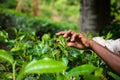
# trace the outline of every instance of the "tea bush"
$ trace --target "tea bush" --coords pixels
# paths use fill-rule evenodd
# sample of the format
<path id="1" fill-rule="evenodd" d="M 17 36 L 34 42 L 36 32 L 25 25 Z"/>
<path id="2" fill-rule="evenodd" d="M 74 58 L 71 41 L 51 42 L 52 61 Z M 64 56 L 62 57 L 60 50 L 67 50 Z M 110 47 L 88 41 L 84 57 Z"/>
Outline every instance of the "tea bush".
<path id="1" fill-rule="evenodd" d="M 23 30 L 21 31 L 26 31 L 30 32 L 34 30 L 38 30 L 36 31 L 37 35 L 41 36 L 45 33 L 50 33 L 51 36 L 55 34 L 57 32 L 61 30 L 65 30 L 70 29 L 77 30 L 77 25 L 70 23 L 56 22 L 49 19 L 47 19 L 43 17 L 39 18 L 39 17 L 28 16 L 25 14 L 20 13 L 15 11 L 16 10 L 12 10 L 0 8 L 0 27 L 1 25 L 0 29 L 3 29 L 9 32 L 12 36 L 13 38 L 14 33 L 13 35 L 13 31 L 10 30 L 12 30 L 11 28 L 15 27 L 15 28 Z"/>
<path id="2" fill-rule="evenodd" d="M 15 0 L 0 0 L 0 8 L 9 8 L 14 9 L 16 7 L 17 3 L 17 1 Z"/>
<path id="3" fill-rule="evenodd" d="M 106 39 L 115 39 L 120 38 L 120 21 L 119 20 L 115 22 L 112 22 L 110 26 L 108 27 L 110 28 L 105 28 L 105 30 L 103 30 L 100 34 L 100 36 L 104 36 L 104 38 L 106 38 L 108 33 L 112 34 L 110 35 L 112 36 Z"/>
<path id="4" fill-rule="evenodd" d="M 119 80 L 120 78 L 120 77 L 113 73 L 101 59 L 93 52 L 88 50 L 86 51 L 76 49 L 71 47 L 67 47 L 66 44 L 66 40 L 61 37 L 53 36 L 53 38 L 50 37 L 50 34 L 44 34 L 41 39 L 41 40 L 36 36 L 35 31 L 32 31 L 31 34 L 28 32 L 23 32 L 22 30 L 18 30 L 14 28 L 15 34 L 16 35 L 15 39 L 10 39 L 7 35 L 9 34 L 5 31 L 1 31 L 0 38 L 2 41 L 2 42 L 6 44 L 8 48 L 8 50 L 6 50 L 0 49 L 0 60 L 1 58 L 0 67 L 0 79 L 5 80 L 12 80 L 10 79 L 17 80 L 26 80 L 30 79 L 37 80 L 75 80 L 104 80 L 114 79 Z M 58 40 L 60 41 L 59 44 L 55 41 Z M 4 32 L 4 36 L 3 34 Z"/>

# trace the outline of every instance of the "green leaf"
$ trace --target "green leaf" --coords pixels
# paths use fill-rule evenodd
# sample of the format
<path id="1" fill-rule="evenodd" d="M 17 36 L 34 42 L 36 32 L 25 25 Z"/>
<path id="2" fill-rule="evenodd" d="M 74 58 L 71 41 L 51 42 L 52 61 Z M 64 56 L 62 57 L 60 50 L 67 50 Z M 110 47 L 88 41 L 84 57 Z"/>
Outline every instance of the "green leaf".
<path id="1" fill-rule="evenodd" d="M 24 72 L 26 64 L 25 62 L 22 66 L 22 67 L 16 79 L 17 80 L 23 80 L 24 76 Z"/>
<path id="2" fill-rule="evenodd" d="M 95 72 L 95 76 L 100 76 L 98 77 L 102 76 L 103 68 L 98 68 Z"/>
<path id="3" fill-rule="evenodd" d="M 59 38 L 60 43 L 64 48 L 66 45 L 66 41 L 68 40 L 65 40 L 61 35 Z"/>
<path id="4" fill-rule="evenodd" d="M 6 41 L 8 38 L 8 33 L 7 32 L 3 30 L 4 31 L 0 31 L 0 41 Z"/>
<path id="5" fill-rule="evenodd" d="M 15 52 L 20 50 L 20 48 L 19 47 L 15 47 L 11 49 L 11 52 Z"/>
<path id="6" fill-rule="evenodd" d="M 56 79 L 54 80 L 70 80 L 70 78 L 69 78 L 64 74 L 65 75 L 61 74 L 56 74 Z"/>
<path id="7" fill-rule="evenodd" d="M 18 40 L 22 41 L 25 37 L 25 35 L 23 35 L 15 39 Z"/>
<path id="8" fill-rule="evenodd" d="M 105 40 L 109 39 L 114 35 L 110 32 L 108 32 L 105 39 L 107 39 Z"/>
<path id="9" fill-rule="evenodd" d="M 67 57 L 63 57 L 62 60 L 67 67 L 68 64 L 68 58 Z"/>
<path id="10" fill-rule="evenodd" d="M 28 73 L 26 74 L 31 73 L 51 73 L 58 72 L 62 72 L 66 69 L 66 65 L 63 63 L 62 62 L 49 59 L 42 59 L 44 60 L 39 60 L 33 61 L 26 65 L 25 69 L 25 73 Z"/>
<path id="11" fill-rule="evenodd" d="M 99 77 L 89 74 L 90 75 L 86 74 L 88 75 L 84 75 L 84 80 L 101 80 Z"/>
<path id="12" fill-rule="evenodd" d="M 113 73 L 114 72 L 109 72 L 108 74 L 113 78 L 116 80 L 120 80 L 120 76 Z"/>
<path id="13" fill-rule="evenodd" d="M 46 53 L 47 51 L 48 53 L 49 48 L 48 44 L 46 44 L 42 50 L 42 54 Z"/>
<path id="14" fill-rule="evenodd" d="M 96 67 L 90 64 L 84 64 L 86 65 L 82 65 L 74 68 L 68 72 L 68 76 L 72 76 L 83 75 L 92 73 L 96 68 Z"/>
<path id="15" fill-rule="evenodd" d="M 0 58 L 9 62 L 12 64 L 14 63 L 14 59 L 13 58 L 9 53 L 4 50 L 0 49 Z"/>
<path id="16" fill-rule="evenodd" d="M 42 37 L 42 41 L 46 41 L 50 40 L 50 34 L 44 34 Z"/>

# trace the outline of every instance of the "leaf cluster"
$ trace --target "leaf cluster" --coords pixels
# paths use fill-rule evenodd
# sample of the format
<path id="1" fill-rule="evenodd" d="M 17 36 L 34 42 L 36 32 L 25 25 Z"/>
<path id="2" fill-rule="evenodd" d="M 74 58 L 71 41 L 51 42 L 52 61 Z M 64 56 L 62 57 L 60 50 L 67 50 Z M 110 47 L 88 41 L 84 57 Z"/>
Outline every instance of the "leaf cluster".
<path id="1" fill-rule="evenodd" d="M 88 51 L 78 50 L 74 48 L 66 46 L 66 43 L 69 38 L 65 40 L 62 36 L 55 36 L 52 38 L 51 39 L 50 34 L 44 34 L 41 39 L 41 40 L 35 35 L 35 31 L 31 32 L 23 32 L 20 30 L 14 29 L 15 35 L 16 35 L 15 39 L 9 39 L 9 37 L 6 37 L 7 41 L 8 42 L 2 41 L 7 44 L 7 47 L 9 47 L 9 50 L 4 50 L 0 49 L 0 60 L 1 58 L 0 67 L 0 74 L 2 75 L 0 78 L 1 79 L 7 79 L 20 80 L 25 79 L 46 80 L 50 79 L 53 80 L 62 80 L 60 79 L 67 80 L 73 80 L 71 79 L 79 80 L 83 80 L 81 79 L 88 80 L 99 80 L 104 79 L 106 80 L 107 78 L 105 75 L 105 70 L 108 69 L 106 65 L 97 57 L 94 52 Z M 117 75 L 112 72 L 108 73 L 115 78 L 116 78 Z M 60 42 L 55 42 L 58 41 Z M 10 75 L 5 75 L 8 74 Z M 117 79 L 119 78 L 118 76 Z"/>

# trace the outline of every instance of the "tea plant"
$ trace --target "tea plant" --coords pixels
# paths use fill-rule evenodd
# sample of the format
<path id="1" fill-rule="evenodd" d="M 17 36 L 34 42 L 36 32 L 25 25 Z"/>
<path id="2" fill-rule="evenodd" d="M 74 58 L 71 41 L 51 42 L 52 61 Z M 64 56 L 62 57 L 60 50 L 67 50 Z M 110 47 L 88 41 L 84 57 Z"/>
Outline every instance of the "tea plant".
<path id="1" fill-rule="evenodd" d="M 0 60 L 1 58 L 0 65 L 0 75 L 1 75 L 0 79 L 5 80 L 12 80 L 10 79 L 17 80 L 61 80 L 107 80 L 107 76 L 106 78 L 107 73 L 105 69 L 109 69 L 105 67 L 107 67 L 95 53 L 89 50 L 83 51 L 85 50 L 80 50 L 70 47 L 66 46 L 66 43 L 69 38 L 67 39 L 63 39 L 62 36 L 58 37 L 59 36 L 55 36 L 52 38 L 51 39 L 50 34 L 45 34 L 40 38 L 36 36 L 35 31 L 31 32 L 23 32 L 20 30 L 14 29 L 15 35 L 16 33 L 15 39 L 11 40 L 7 35 L 8 35 L 7 32 L 3 31 L 1 31 L 0 38 L 1 39 L 3 43 L 7 44 L 8 50 L 6 50 L 0 49 Z M 109 71 L 109 75 L 116 79 L 118 79 L 120 78 L 112 72 Z M 4 32 L 4 36 L 3 34 Z"/>

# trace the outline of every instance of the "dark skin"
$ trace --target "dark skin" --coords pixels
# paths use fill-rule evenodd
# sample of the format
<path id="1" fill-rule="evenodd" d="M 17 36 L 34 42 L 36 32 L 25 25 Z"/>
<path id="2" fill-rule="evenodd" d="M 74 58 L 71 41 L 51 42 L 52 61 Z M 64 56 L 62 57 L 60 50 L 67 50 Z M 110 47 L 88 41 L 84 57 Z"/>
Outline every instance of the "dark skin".
<path id="1" fill-rule="evenodd" d="M 104 47 L 100 45 L 94 41 L 89 39 L 84 35 L 81 33 L 77 33 L 71 30 L 67 30 L 69 31 L 62 31 L 55 34 L 59 36 L 60 35 L 61 35 L 65 38 L 70 37 L 70 39 L 67 43 L 67 46 L 69 46 L 84 50 L 85 49 L 90 49 L 94 51 L 97 55 L 103 59 L 106 64 L 108 64 L 108 66 L 110 66 L 119 76 L 120 74 L 120 56 L 112 52 L 105 47 Z"/>

